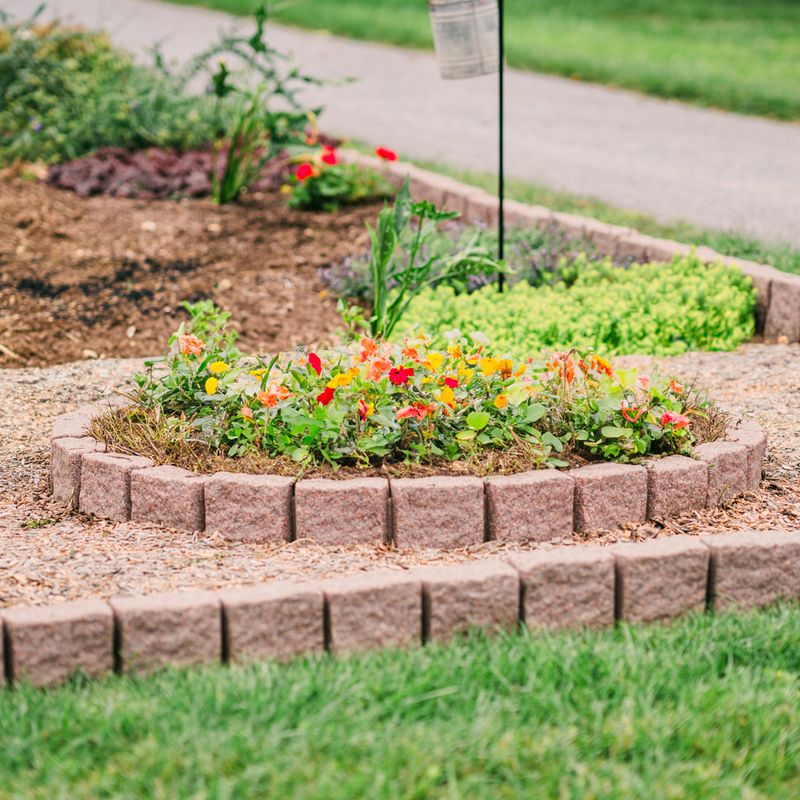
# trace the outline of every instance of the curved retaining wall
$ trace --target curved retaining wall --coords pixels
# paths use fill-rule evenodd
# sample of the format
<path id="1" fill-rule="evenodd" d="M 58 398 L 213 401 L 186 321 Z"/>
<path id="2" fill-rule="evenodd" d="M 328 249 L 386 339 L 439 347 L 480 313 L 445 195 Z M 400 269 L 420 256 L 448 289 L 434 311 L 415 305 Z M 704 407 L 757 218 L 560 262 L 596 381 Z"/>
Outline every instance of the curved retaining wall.
<path id="1" fill-rule="evenodd" d="M 645 465 L 598 463 L 566 471 L 542 470 L 483 479 L 471 476 L 410 478 L 295 479 L 281 476 L 226 473 L 200 476 L 173 466 L 155 466 L 150 459 L 111 452 L 86 434 L 99 406 L 88 406 L 57 418 L 53 431 L 51 476 L 54 498 L 81 511 L 111 520 L 152 523 L 172 528 L 219 533 L 227 538 L 278 543 L 308 536 L 321 544 L 343 544 L 393 542 L 402 547 L 460 548 L 490 540 L 560 542 L 570 535 L 659 519 L 723 503 L 760 485 L 767 437 L 752 420 L 738 420 L 727 440 L 696 446 L 693 458 L 676 455 L 647 461 Z"/>
<path id="2" fill-rule="evenodd" d="M 345 577 L 305 583 L 283 581 L 233 589 L 74 601 L 54 606 L 0 609 L 0 684 L 22 681 L 42 686 L 65 682 L 75 671 L 94 677 L 109 673 L 148 673 L 168 665 L 185 666 L 211 662 L 243 662 L 259 659 L 288 660 L 298 655 L 328 652 L 339 654 L 384 647 L 414 647 L 429 641 L 444 642 L 470 629 L 512 629 L 522 623 L 533 629 L 551 629 L 612 626 L 616 620 L 631 622 L 661 622 L 704 609 L 744 609 L 800 597 L 800 533 L 745 532 L 693 537 L 683 535 L 607 547 L 577 546 L 512 554 L 506 558 L 408 570 L 381 569 Z"/>
<path id="3" fill-rule="evenodd" d="M 571 235 L 585 237 L 592 241 L 600 253 L 618 257 L 632 257 L 641 261 L 671 261 L 675 255 L 688 255 L 694 250 L 697 257 L 704 263 L 721 263 L 738 268 L 751 279 L 758 292 L 756 315 L 756 331 L 769 339 L 792 343 L 800 341 L 800 276 L 787 273 L 767 265 L 721 254 L 704 245 L 693 249 L 691 245 L 644 235 L 633 229 L 574 214 L 555 212 L 545 207 L 527 205 L 514 201 L 505 201 L 505 218 L 508 225 L 544 227 L 555 225 Z M 384 172 L 398 185 L 408 176 L 412 195 L 417 200 L 425 199 L 449 210 L 459 212 L 466 221 L 491 226 L 497 226 L 498 198 L 493 195 L 445 176 L 402 162 L 388 163 L 351 151 L 342 154 L 347 160 Z"/>

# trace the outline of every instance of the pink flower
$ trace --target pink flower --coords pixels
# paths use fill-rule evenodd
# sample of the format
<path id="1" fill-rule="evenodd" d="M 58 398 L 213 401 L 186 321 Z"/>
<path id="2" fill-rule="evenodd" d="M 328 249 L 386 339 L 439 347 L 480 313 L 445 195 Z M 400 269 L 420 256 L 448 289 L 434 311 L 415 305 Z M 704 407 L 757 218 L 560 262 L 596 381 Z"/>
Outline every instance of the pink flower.
<path id="1" fill-rule="evenodd" d="M 408 419 L 416 419 L 421 420 L 425 418 L 428 414 L 433 412 L 434 408 L 432 405 L 426 405 L 420 402 L 416 402 L 410 406 L 407 406 L 397 411 L 396 416 L 397 420 Z"/>
<path id="2" fill-rule="evenodd" d="M 197 356 L 201 355 L 205 343 L 197 337 L 191 334 L 185 334 L 178 337 L 178 347 L 181 353 L 185 355 L 193 355 Z"/>

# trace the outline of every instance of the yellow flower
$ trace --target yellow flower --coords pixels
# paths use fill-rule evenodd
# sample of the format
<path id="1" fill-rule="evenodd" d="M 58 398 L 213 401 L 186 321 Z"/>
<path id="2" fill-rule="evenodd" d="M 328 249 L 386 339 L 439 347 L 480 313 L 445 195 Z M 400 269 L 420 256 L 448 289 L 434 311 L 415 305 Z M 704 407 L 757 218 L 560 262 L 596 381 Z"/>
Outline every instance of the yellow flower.
<path id="1" fill-rule="evenodd" d="M 527 369 L 527 365 L 523 364 L 514 372 L 514 377 L 519 377 L 523 375 Z"/>
<path id="2" fill-rule="evenodd" d="M 448 405 L 452 407 L 454 404 L 455 398 L 453 390 L 449 387 L 445 386 L 437 397 L 439 401 Z"/>
<path id="3" fill-rule="evenodd" d="M 430 352 L 427 356 L 424 363 L 430 370 L 437 371 L 441 366 L 444 360 L 443 354 L 436 352 Z"/>
<path id="4" fill-rule="evenodd" d="M 473 370 L 465 367 L 459 364 L 458 371 L 458 375 L 462 378 L 464 383 L 469 383 L 473 376 Z"/>
<path id="5" fill-rule="evenodd" d="M 358 372 L 358 369 L 351 369 L 346 372 L 340 373 L 335 376 L 327 383 L 327 387 L 333 389 L 349 385 Z"/>
<path id="6" fill-rule="evenodd" d="M 500 394 L 493 400 L 494 404 L 498 409 L 502 409 L 506 407 L 508 403 L 508 396 L 505 394 Z"/>
<path id="7" fill-rule="evenodd" d="M 513 369 L 513 363 L 511 359 L 496 359 L 496 369 L 501 372 L 503 378 L 507 378 L 511 376 Z"/>
<path id="8" fill-rule="evenodd" d="M 461 348 L 459 344 L 450 344 L 447 348 L 449 355 L 454 358 L 462 358 L 462 352 Z"/>
<path id="9" fill-rule="evenodd" d="M 215 375 L 218 375 L 223 373 L 229 369 L 229 365 L 222 361 L 216 361 L 209 364 L 208 367 L 209 372 Z"/>
<path id="10" fill-rule="evenodd" d="M 291 194 L 292 192 L 292 188 L 291 186 L 287 184 L 283 184 L 280 188 L 280 193 L 285 194 Z"/>
<path id="11" fill-rule="evenodd" d="M 262 368 L 258 369 L 249 371 L 249 374 L 254 377 L 259 379 L 263 377 L 266 372 L 266 368 Z"/>
<path id="12" fill-rule="evenodd" d="M 205 382 L 205 390 L 207 394 L 212 395 L 216 393 L 218 386 L 219 382 L 217 378 L 213 377 L 209 377 Z"/>
<path id="13" fill-rule="evenodd" d="M 485 357 L 480 359 L 479 364 L 481 370 L 484 376 L 489 376 L 498 370 L 498 363 L 497 359 Z"/>

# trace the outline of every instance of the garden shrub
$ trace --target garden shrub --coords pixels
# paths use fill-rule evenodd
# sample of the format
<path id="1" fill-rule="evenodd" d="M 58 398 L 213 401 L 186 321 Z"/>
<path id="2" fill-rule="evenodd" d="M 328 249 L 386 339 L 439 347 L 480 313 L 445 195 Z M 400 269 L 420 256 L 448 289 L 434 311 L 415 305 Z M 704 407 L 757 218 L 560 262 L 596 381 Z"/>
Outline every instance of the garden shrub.
<path id="1" fill-rule="evenodd" d="M 535 287 L 521 281 L 500 295 L 492 285 L 469 294 L 457 294 L 450 288 L 425 289 L 413 300 L 397 329 L 399 335 L 416 327 L 432 335 L 435 342 L 441 342 L 446 331 L 457 328 L 466 332 L 479 331 L 489 337 L 498 351 L 519 357 L 549 349 L 588 349 L 612 355 L 635 353 L 670 355 L 696 350 L 731 350 L 754 335 L 755 288 L 739 270 L 721 265 L 705 265 L 693 256 L 677 258 L 670 264 L 650 263 L 621 268 L 608 261 L 589 262 L 584 256 L 559 271 L 554 284 Z"/>
<path id="2" fill-rule="evenodd" d="M 163 71 L 134 64 L 129 55 L 112 46 L 105 34 L 58 26 L 26 23 L 0 29 L 0 164 L 17 160 L 53 163 L 80 156 L 106 146 L 141 148 L 150 146 L 194 148 L 212 141 L 216 124 L 213 97 L 186 95 L 182 82 Z"/>

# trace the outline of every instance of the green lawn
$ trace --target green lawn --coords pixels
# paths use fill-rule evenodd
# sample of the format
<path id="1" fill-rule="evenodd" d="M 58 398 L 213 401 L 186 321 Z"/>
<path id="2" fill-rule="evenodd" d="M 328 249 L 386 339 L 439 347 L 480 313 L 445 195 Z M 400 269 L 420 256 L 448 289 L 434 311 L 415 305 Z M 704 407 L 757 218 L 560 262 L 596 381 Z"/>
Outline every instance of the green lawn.
<path id="1" fill-rule="evenodd" d="M 629 88 L 643 92 L 746 113 L 800 120 L 800 4 L 794 0 L 597 0 L 506 0 L 508 62 L 513 66 Z M 432 47 L 425 0 L 282 0 L 276 3 L 275 19 L 285 23 L 351 37 L 414 47 Z M 244 14 L 250 13 L 262 0 L 178 0 Z"/>
<path id="2" fill-rule="evenodd" d="M 792 606 L 739 616 L 697 616 L 671 626 L 627 627 L 605 632 L 533 637 L 523 634 L 401 653 L 391 652 L 348 660 L 314 659 L 279 667 L 270 664 L 164 673 L 145 681 L 116 678 L 44 692 L 24 688 L 0 694 L 0 798 L 274 798 L 344 800 L 359 798 L 609 798 L 695 798 L 699 800 L 800 797 L 800 607 Z"/>

